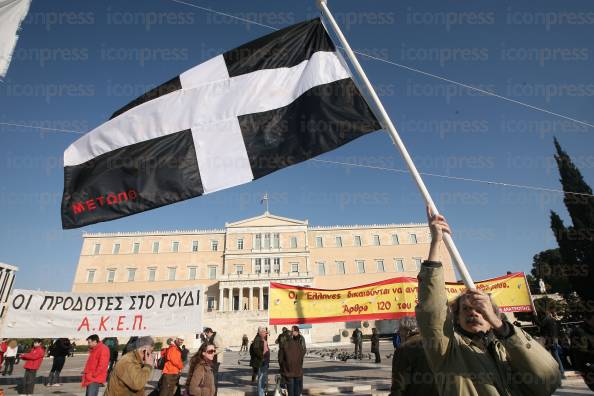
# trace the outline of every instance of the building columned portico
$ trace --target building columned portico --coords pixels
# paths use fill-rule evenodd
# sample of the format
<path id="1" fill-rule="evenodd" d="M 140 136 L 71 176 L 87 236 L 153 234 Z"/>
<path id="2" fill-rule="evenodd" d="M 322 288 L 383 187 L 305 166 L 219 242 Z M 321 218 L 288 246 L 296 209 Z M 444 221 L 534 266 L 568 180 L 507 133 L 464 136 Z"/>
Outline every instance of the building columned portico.
<path id="1" fill-rule="evenodd" d="M 293 275 L 289 273 L 284 276 L 278 274 L 266 277 L 266 279 L 257 279 L 260 277 L 254 277 L 229 274 L 228 280 L 220 279 L 219 285 L 218 312 L 234 311 L 262 311 L 268 309 L 269 281 L 310 287 L 313 285 L 313 278 L 304 274 L 299 274 Z"/>

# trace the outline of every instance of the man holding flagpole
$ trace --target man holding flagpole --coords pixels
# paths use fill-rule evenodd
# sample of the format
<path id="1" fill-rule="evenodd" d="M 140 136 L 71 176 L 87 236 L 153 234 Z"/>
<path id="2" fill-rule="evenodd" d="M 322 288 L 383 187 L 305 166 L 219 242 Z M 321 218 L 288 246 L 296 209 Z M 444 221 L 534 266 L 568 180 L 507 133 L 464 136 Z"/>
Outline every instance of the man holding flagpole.
<path id="1" fill-rule="evenodd" d="M 438 260 L 444 234 L 451 234 L 450 227 L 443 216 L 435 214 L 428 208 L 428 219 L 432 238 L 428 260 L 423 263 L 419 276 L 419 304 L 415 310 L 426 356 L 441 395 L 551 395 L 560 384 L 560 374 L 556 362 L 539 343 L 519 328 L 504 319 L 487 293 L 471 288 L 458 297 L 448 306 L 442 265 Z"/>

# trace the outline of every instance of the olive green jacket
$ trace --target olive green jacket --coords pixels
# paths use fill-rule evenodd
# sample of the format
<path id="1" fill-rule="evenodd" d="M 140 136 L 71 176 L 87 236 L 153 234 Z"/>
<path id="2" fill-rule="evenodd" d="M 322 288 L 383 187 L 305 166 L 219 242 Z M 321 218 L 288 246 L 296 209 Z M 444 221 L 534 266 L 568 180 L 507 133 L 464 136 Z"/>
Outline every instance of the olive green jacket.
<path id="1" fill-rule="evenodd" d="M 416 308 L 416 315 L 428 363 L 434 374 L 440 395 L 445 396 L 453 395 L 493 396 L 497 395 L 514 396 L 532 395 L 537 396 L 551 395 L 560 385 L 560 373 L 558 365 L 553 358 L 541 345 L 522 330 L 506 322 L 509 331 L 505 337 L 495 337 L 490 331 L 484 338 L 466 336 L 455 330 L 452 315 L 448 308 L 443 269 L 440 262 L 424 262 L 418 277 L 419 281 L 419 303 Z"/>
<path id="2" fill-rule="evenodd" d="M 107 396 L 145 396 L 144 388 L 150 378 L 152 371 L 152 367 L 142 363 L 142 360 L 138 352 L 135 350 L 127 353 L 117 362 L 112 371 L 104 395 Z"/>

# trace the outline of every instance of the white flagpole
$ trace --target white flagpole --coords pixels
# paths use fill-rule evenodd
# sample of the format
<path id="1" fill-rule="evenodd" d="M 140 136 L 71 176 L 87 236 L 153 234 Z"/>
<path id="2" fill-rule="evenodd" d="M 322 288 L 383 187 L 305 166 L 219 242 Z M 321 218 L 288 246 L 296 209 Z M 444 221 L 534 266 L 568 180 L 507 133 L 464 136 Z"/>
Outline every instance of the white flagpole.
<path id="1" fill-rule="evenodd" d="M 381 122 L 384 127 L 390 134 L 394 143 L 398 148 L 406 163 L 412 176 L 426 203 L 435 214 L 439 213 L 425 185 L 396 129 L 379 98 L 338 25 L 327 5 L 327 0 L 317 0 L 319 8 L 324 16 L 330 23 L 349 59 L 353 65 L 358 76 L 363 82 L 370 94 L 373 101 L 380 113 Z M 444 242 L 465 285 L 469 288 L 475 288 L 474 283 L 452 238 L 449 234 L 443 234 Z"/>

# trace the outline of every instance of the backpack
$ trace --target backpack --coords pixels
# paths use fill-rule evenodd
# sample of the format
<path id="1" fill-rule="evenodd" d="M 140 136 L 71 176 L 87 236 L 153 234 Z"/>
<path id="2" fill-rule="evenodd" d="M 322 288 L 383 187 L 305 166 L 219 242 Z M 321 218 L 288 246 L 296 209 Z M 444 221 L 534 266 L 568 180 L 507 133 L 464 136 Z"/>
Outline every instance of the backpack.
<path id="1" fill-rule="evenodd" d="M 156 365 L 156 369 L 161 370 L 163 370 L 166 362 L 167 360 L 167 352 L 159 358 Z"/>

